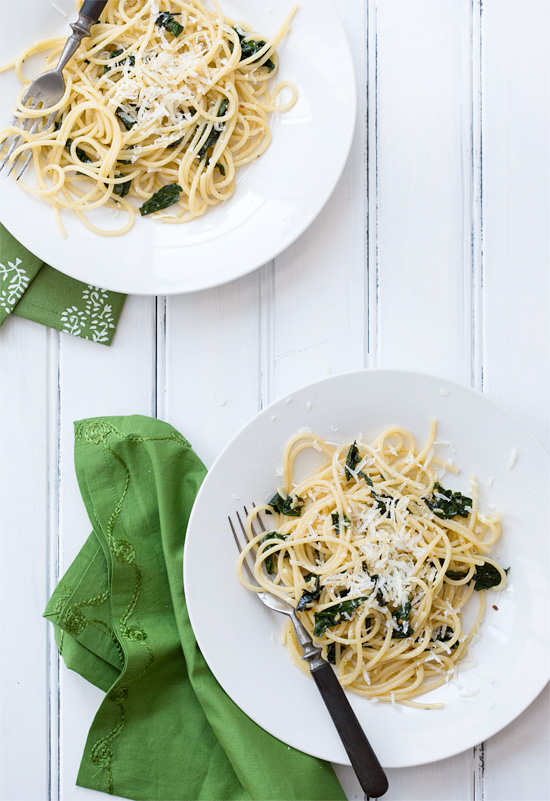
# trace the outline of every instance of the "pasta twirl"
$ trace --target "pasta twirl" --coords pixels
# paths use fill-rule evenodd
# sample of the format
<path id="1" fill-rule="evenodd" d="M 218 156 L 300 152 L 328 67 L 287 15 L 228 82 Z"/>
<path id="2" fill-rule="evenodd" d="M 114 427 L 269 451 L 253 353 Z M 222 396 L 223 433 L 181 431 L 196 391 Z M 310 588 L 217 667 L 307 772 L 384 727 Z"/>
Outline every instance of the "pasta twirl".
<path id="1" fill-rule="evenodd" d="M 300 433 L 287 444 L 283 460 L 283 485 L 267 505 L 256 507 L 247 522 L 250 542 L 245 552 L 254 551 L 256 586 L 249 583 L 242 574 L 242 554 L 238 574 L 244 586 L 257 591 L 265 588 L 290 602 L 300 612 L 301 620 L 322 649 L 323 656 L 334 663 L 342 686 L 368 698 L 430 708 L 442 705 L 411 700 L 449 680 L 479 628 L 485 609 L 484 589 L 500 589 L 506 584 L 506 571 L 489 555 L 501 532 L 499 514 L 483 514 L 478 508 L 476 478 L 471 478 L 471 496 L 443 488 L 437 476 L 442 467 L 455 469 L 435 457 L 436 424 L 433 420 L 428 442 L 419 450 L 410 431 L 395 427 L 384 432 L 372 443 L 355 442 L 341 447 L 308 433 Z M 294 484 L 295 461 L 300 454 L 312 449 L 324 462 L 303 480 Z M 467 632 L 463 626 L 463 608 L 474 592 L 479 599 L 477 619 Z M 306 671 L 290 622 L 284 630 L 284 640 L 296 665 Z M 274 521 L 273 531 L 259 534 L 253 520 L 260 513 L 264 521 Z"/>
<path id="2" fill-rule="evenodd" d="M 164 223 L 182 223 L 203 215 L 211 207 L 233 196 L 237 169 L 263 154 L 271 143 L 269 112 L 289 110 L 298 98 L 295 87 L 287 82 L 271 83 L 278 70 L 277 48 L 288 31 L 295 9 L 290 12 L 273 38 L 265 42 L 246 25 L 225 17 L 217 0 L 211 0 L 212 11 L 198 0 L 110 0 L 100 19 L 65 70 L 66 93 L 56 107 L 58 114 L 55 129 L 34 134 L 22 132 L 23 142 L 13 153 L 12 160 L 19 154 L 23 160 L 31 151 L 36 183 L 23 185 L 26 190 L 37 195 L 53 207 L 62 232 L 61 211 L 72 210 L 90 230 L 107 235 L 125 234 L 134 224 L 137 208 L 129 199 L 138 200 L 142 214 L 153 213 Z M 33 54 L 46 52 L 44 70 L 56 65 L 65 39 L 48 39 L 33 45 L 13 63 L 21 82 L 29 84 L 23 73 L 23 62 Z M 96 227 L 86 214 L 103 206 L 125 211 L 125 221 L 116 231 Z M 0 131 L 1 159 L 17 129 L 11 126 Z M 25 112 L 19 103 L 17 116 L 39 116 L 42 112 Z"/>

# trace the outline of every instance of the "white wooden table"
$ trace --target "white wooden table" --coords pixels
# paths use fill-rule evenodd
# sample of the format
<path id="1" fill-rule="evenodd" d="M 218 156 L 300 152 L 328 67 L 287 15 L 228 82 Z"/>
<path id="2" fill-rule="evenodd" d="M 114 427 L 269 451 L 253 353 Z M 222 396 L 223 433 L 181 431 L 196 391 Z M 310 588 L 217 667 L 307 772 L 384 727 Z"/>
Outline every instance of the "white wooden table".
<path id="1" fill-rule="evenodd" d="M 72 421 L 89 416 L 135 413 L 160 416 L 182 431 L 208 466 L 233 434 L 264 405 L 303 384 L 333 373 L 364 367 L 406 368 L 436 374 L 473 386 L 514 414 L 549 447 L 549 320 L 550 118 L 550 0 L 335 0 L 354 52 L 359 88 L 359 120 L 348 165 L 332 198 L 310 230 L 275 261 L 235 283 L 194 295 L 165 298 L 129 297 L 114 343 L 110 349 L 13 318 L 0 331 L 1 694 L 0 801 L 102 798 L 100 794 L 75 787 L 75 779 L 88 728 L 102 694 L 60 663 L 50 627 L 41 617 L 47 598 L 90 531 L 73 470 Z M 388 801 L 531 801 L 549 798 L 548 689 L 515 722 L 487 742 L 454 758 L 414 769 L 389 771 Z M 362 798 L 351 768 L 337 769 L 350 799 Z"/>

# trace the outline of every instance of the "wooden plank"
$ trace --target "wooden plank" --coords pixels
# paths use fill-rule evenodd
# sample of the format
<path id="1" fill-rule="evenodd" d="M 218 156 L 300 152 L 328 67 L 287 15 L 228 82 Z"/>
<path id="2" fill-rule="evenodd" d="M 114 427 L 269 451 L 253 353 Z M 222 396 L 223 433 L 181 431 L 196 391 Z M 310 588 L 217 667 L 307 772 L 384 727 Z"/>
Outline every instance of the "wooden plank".
<path id="1" fill-rule="evenodd" d="M 342 176 L 331 198 L 316 220 L 294 245 L 276 259 L 270 290 L 263 300 L 272 315 L 271 341 L 270 350 L 263 354 L 264 369 L 270 371 L 268 400 L 272 400 L 302 385 L 334 373 L 360 368 L 367 364 L 369 346 L 367 316 L 369 297 L 366 240 L 367 195 L 366 190 L 367 147 L 366 66 L 366 7 L 351 0 L 344 0 L 336 5 L 350 42 L 357 76 L 358 94 L 357 125 L 349 159 Z"/>
<path id="2" fill-rule="evenodd" d="M 482 18 L 483 129 L 483 297 L 484 359 L 483 386 L 488 395 L 517 416 L 549 447 L 550 443 L 550 418 L 548 402 L 550 386 L 550 284 L 548 271 L 550 202 L 550 159 L 547 146 L 550 136 L 550 60 L 547 44 L 550 31 L 550 5 L 542 0 L 484 0 Z M 547 689 L 517 720 L 485 744 L 484 801 L 533 801 L 550 797 L 548 724 L 549 696 Z"/>
<path id="3" fill-rule="evenodd" d="M 165 364 L 159 377 L 158 402 L 158 415 L 172 424 L 190 441 L 198 455 L 209 466 L 229 439 L 258 411 L 260 404 L 259 354 L 260 348 L 260 273 L 258 272 L 222 287 L 191 295 L 167 298 L 166 351 Z"/>
<path id="4" fill-rule="evenodd" d="M 374 362 L 378 367 L 417 370 L 469 383 L 472 375 L 474 290 L 473 275 L 475 257 L 473 239 L 476 221 L 475 189 L 476 175 L 473 135 L 472 39 L 473 35 L 471 4 L 459 0 L 442 4 L 434 0 L 420 0 L 412 4 L 402 0 L 370 0 L 369 5 L 369 227 L 369 270 L 376 275 L 375 326 L 377 345 Z M 390 771 L 388 799 L 436 801 L 473 798 L 473 776 L 477 764 L 475 752 L 471 751 L 426 766 Z"/>
<path id="5" fill-rule="evenodd" d="M 376 49 L 376 92 L 377 214 L 377 261 L 375 266 L 379 279 L 378 363 L 387 367 L 421 370 L 468 382 L 470 377 L 470 287 L 472 187 L 471 144 L 471 5 L 463 0 L 441 3 L 436 0 L 423 0 L 413 3 L 402 0 L 377 0 L 373 13 L 377 30 L 371 37 Z"/>
<path id="6" fill-rule="evenodd" d="M 59 469 L 59 576 L 63 574 L 80 549 L 91 529 L 76 481 L 73 454 L 73 421 L 89 417 L 134 414 L 155 415 L 156 317 L 155 299 L 143 297 L 129 297 L 126 304 L 111 348 L 68 336 L 61 337 L 60 366 L 60 407 L 61 411 Z M 89 728 L 104 694 L 62 665 L 60 675 L 60 797 L 65 801 L 82 798 L 103 798 L 102 794 L 76 787 L 75 781 Z"/>
<path id="7" fill-rule="evenodd" d="M 527 423 L 548 447 L 550 443 L 550 416 L 548 412 L 550 347 L 550 278 L 549 274 L 550 160 L 548 145 L 550 138 L 550 57 L 547 45 L 550 31 L 550 5 L 542 0 L 490 0 L 483 5 L 483 164 L 485 295 L 485 333 L 487 356 L 484 385 L 493 398 L 505 402 L 507 408 Z"/>
<path id="8" fill-rule="evenodd" d="M 2 446 L 0 465 L 0 504 L 1 514 L 0 563 L 2 571 L 0 586 L 0 633 L 3 655 L 0 665 L 0 749 L 2 756 L 2 769 L 0 773 L 0 798 L 12 801 L 47 798 L 50 787 L 50 766 L 48 757 L 49 723 L 49 689 L 48 626 L 42 618 L 50 587 L 48 564 L 50 553 L 49 497 L 56 483 L 56 470 L 49 457 L 50 447 L 55 449 L 56 429 L 56 387 L 50 376 L 57 376 L 57 334 L 26 320 L 15 318 L 6 321 L 0 332 L 0 435 Z"/>

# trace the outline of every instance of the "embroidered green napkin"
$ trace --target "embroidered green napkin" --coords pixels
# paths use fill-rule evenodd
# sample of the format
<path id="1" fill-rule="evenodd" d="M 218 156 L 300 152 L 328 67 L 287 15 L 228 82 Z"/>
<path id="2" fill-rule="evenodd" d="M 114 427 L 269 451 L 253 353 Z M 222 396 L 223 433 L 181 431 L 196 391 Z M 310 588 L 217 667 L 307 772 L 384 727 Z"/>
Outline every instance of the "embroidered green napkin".
<path id="1" fill-rule="evenodd" d="M 75 461 L 79 486 L 94 530 L 48 602 L 45 616 L 53 622 L 59 649 L 67 665 L 107 692 L 90 729 L 77 780 L 78 785 L 130 798 L 152 801 L 207 801 L 274 800 L 343 801 L 345 797 L 330 765 L 289 748 L 258 727 L 236 707 L 214 679 L 199 650 L 188 617 L 182 580 L 182 564 L 185 533 L 191 507 L 206 471 L 186 440 L 168 424 L 144 416 L 84 420 L 75 425 Z"/>
<path id="2" fill-rule="evenodd" d="M 40 260 L 25 248 L 0 223 L 0 326 L 13 314 L 83 338 L 110 346 L 125 300 L 125 295 L 88 285 L 62 274 Z"/>

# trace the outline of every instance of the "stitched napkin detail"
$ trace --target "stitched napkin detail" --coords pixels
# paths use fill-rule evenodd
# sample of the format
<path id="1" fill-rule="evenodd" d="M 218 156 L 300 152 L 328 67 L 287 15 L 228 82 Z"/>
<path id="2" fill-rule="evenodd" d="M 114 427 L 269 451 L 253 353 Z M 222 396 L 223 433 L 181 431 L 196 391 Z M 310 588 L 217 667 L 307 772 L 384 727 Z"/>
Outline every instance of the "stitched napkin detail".
<path id="1" fill-rule="evenodd" d="M 125 295 L 83 283 L 61 273 L 43 262 L 24 247 L 0 223 L 0 327 L 10 315 L 19 316 L 76 336 L 110 346 L 125 300 Z"/>
<path id="2" fill-rule="evenodd" d="M 186 440 L 168 424 L 149 418 L 136 416 L 85 420 L 75 424 L 75 461 L 78 483 L 94 530 L 51 597 L 44 616 L 54 623 L 57 642 L 66 664 L 107 693 L 91 725 L 77 780 L 78 785 L 129 798 L 153 801 L 345 801 L 345 797 L 330 765 L 290 748 L 261 729 L 237 708 L 214 679 L 197 645 L 187 612 L 182 573 L 184 540 L 191 507 L 206 471 Z M 224 624 L 223 589 L 208 587 L 208 569 L 205 565 L 205 592 L 218 592 L 220 625 Z M 245 654 L 240 664 L 245 676 L 248 668 Z M 264 702 L 269 705 L 269 679 Z"/>

